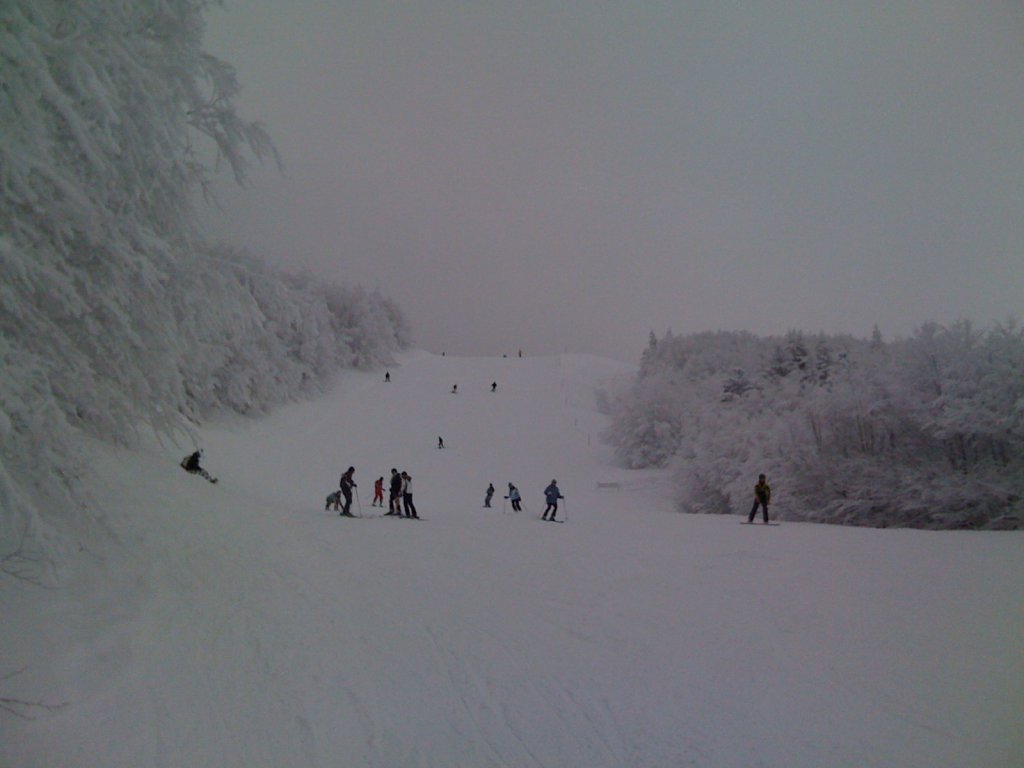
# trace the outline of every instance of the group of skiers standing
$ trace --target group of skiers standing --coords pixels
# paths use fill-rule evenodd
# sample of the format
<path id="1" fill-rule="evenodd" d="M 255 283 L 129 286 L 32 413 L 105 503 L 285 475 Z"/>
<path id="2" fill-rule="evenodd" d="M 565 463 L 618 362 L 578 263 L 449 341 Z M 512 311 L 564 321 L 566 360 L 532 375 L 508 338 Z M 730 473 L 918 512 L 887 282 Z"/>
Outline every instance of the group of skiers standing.
<path id="1" fill-rule="evenodd" d="M 413 501 L 411 477 L 406 471 L 399 472 L 396 468 L 392 468 L 389 489 L 389 511 L 383 515 L 420 519 Z M 340 510 L 340 516 L 356 517 L 351 512 L 353 490 L 358 487 L 354 480 L 354 467 L 350 466 L 340 477 L 339 490 L 327 495 L 325 509 Z M 754 503 L 748 515 L 748 522 L 752 523 L 760 507 L 764 524 L 769 523 L 768 507 L 771 497 L 771 490 L 765 475 L 761 474 L 754 488 Z M 543 490 L 547 506 L 541 519 L 557 522 L 558 500 L 564 498 L 555 479 Z M 202 451 L 198 450 L 181 460 L 181 467 L 191 473 L 200 475 L 214 484 L 218 481 L 199 465 Z M 522 511 L 522 497 L 517 487 L 511 481 L 508 485 L 508 494 L 502 498 L 510 501 L 513 511 Z M 384 508 L 384 477 L 379 477 L 375 482 L 372 506 Z M 489 483 L 485 493 L 484 508 L 490 508 L 495 489 L 493 483 Z M 439 438 L 439 448 L 443 447 L 443 441 Z"/>
<path id="2" fill-rule="evenodd" d="M 392 468 L 389 491 L 390 495 L 387 516 L 403 516 L 409 518 L 420 519 L 413 501 L 411 478 L 410 473 Z M 326 500 L 325 510 L 332 508 L 340 511 L 340 516 L 356 517 L 351 511 L 353 489 L 358 487 L 354 480 L 354 467 L 350 466 L 341 476 L 339 483 L 340 489 L 329 495 Z M 379 477 L 374 484 L 374 497 L 371 506 L 384 508 L 384 477 Z"/>
<path id="3" fill-rule="evenodd" d="M 553 479 L 549 485 L 544 491 L 547 507 L 542 517 L 543 520 L 556 521 L 555 517 L 558 510 L 558 500 L 565 498 L 561 493 L 557 485 L 557 481 Z M 509 500 L 514 511 L 522 511 L 521 505 L 522 497 L 517 487 L 511 481 L 508 485 L 508 494 L 502 498 Z M 492 482 L 490 483 L 485 493 L 484 507 L 489 509 L 495 490 Z"/>
<path id="4" fill-rule="evenodd" d="M 414 504 L 411 481 L 411 476 L 405 471 L 400 472 L 392 467 L 389 488 L 389 510 L 384 516 L 404 516 L 408 518 L 419 519 L 418 513 Z M 375 482 L 375 493 L 373 506 L 379 504 L 383 508 L 383 476 Z"/>

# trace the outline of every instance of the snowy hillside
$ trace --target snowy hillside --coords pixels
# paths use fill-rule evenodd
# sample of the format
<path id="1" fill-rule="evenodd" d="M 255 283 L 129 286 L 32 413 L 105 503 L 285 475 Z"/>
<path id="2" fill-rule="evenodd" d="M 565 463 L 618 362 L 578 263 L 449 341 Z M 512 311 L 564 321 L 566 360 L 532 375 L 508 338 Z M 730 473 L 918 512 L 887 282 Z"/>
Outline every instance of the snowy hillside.
<path id="1" fill-rule="evenodd" d="M 9 577 L 0 583 L 0 766 L 374 766 L 549 766 L 998 767 L 1023 765 L 1024 538 L 1015 533 L 854 529 L 795 523 L 772 527 L 739 525 L 736 516 L 685 516 L 672 511 L 671 486 L 659 472 L 613 469 L 592 393 L 599 380 L 629 371 L 617 363 L 588 357 L 462 359 L 411 353 L 389 372 L 345 372 L 333 393 L 255 421 L 240 420 L 204 430 L 205 464 L 221 480 L 215 486 L 181 471 L 177 463 L 191 445 L 151 445 L 129 452 L 94 444 L 79 551 L 68 557 L 58 586 L 49 590 Z M 410 472 L 422 522 L 384 518 L 371 505 L 373 481 L 393 467 Z M 363 520 L 324 511 L 324 497 L 353 464 Z M 566 496 L 565 525 L 541 522 L 542 489 L 554 477 Z M 524 493 L 525 511 L 513 514 L 500 497 L 511 481 Z M 493 509 L 481 508 L 488 481 L 498 488 Z M 786 478 L 770 478 L 783 499 Z"/>

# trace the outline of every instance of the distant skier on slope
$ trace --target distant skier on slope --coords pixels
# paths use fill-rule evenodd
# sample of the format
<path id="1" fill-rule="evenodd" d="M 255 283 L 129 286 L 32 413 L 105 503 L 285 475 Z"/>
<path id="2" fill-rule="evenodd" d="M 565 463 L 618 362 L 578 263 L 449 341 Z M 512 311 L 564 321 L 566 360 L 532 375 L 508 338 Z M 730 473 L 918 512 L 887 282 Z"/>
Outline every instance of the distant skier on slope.
<path id="1" fill-rule="evenodd" d="M 543 520 L 548 520 L 548 514 L 552 515 L 549 520 L 554 521 L 558 508 L 558 500 L 564 498 L 557 485 L 557 481 L 553 479 L 549 485 L 544 491 L 547 507 L 542 517 Z"/>
<path id="2" fill-rule="evenodd" d="M 383 507 L 383 477 L 379 477 L 375 482 L 374 489 L 374 497 L 371 506 L 378 506 Z"/>
<path id="3" fill-rule="evenodd" d="M 504 498 L 509 500 L 514 511 L 521 511 L 521 496 L 519 490 L 511 483 L 508 484 L 509 490 L 508 495 L 504 496 Z"/>
<path id="4" fill-rule="evenodd" d="M 344 505 L 339 515 L 354 517 L 351 513 L 352 495 L 352 489 L 358 486 L 353 479 L 354 471 L 354 467 L 350 466 L 340 478 L 340 490 L 344 497 Z"/>
<path id="5" fill-rule="evenodd" d="M 754 488 L 754 502 L 748 517 L 748 523 L 753 523 L 758 507 L 762 507 L 763 517 L 763 521 L 765 524 L 769 523 L 768 507 L 771 496 L 771 490 L 766 480 L 765 474 L 760 474 L 757 483 Z"/>
<path id="6" fill-rule="evenodd" d="M 202 455 L 202 448 L 183 458 L 181 462 L 181 467 L 186 471 L 193 474 L 198 474 L 212 483 L 216 483 L 217 479 L 210 476 L 208 472 L 200 466 L 200 459 Z"/>
<path id="7" fill-rule="evenodd" d="M 495 492 L 495 488 L 491 482 L 486 490 L 485 500 L 483 505 L 486 509 L 491 507 L 491 500 Z"/>

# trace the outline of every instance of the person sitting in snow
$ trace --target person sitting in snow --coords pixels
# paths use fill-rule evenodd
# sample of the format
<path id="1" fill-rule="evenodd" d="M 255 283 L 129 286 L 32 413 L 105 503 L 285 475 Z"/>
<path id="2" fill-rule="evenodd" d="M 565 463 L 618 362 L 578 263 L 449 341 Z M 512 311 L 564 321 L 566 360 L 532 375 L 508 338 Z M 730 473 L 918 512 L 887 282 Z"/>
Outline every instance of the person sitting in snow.
<path id="1" fill-rule="evenodd" d="M 200 475 L 212 483 L 216 483 L 217 479 L 210 476 L 208 472 L 200 466 L 200 459 L 202 455 L 202 450 L 200 449 L 187 456 L 181 461 L 181 465 L 187 472 Z"/>

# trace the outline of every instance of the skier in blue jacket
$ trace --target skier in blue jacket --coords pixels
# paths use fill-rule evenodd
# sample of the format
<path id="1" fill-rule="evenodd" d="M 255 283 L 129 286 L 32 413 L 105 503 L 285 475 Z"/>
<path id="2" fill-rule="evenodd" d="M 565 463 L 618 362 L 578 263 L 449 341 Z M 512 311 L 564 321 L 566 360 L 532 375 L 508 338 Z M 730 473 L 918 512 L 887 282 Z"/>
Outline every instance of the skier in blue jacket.
<path id="1" fill-rule="evenodd" d="M 558 499 L 564 498 L 559 489 L 556 480 L 553 479 L 548 487 L 544 491 L 547 503 L 547 507 L 542 517 L 543 520 L 548 520 L 548 514 L 552 515 L 549 520 L 554 521 L 558 508 Z"/>
<path id="2" fill-rule="evenodd" d="M 521 511 L 521 496 L 517 488 L 511 483 L 508 484 L 509 490 L 509 494 L 503 498 L 510 500 L 512 507 L 514 511 Z"/>

